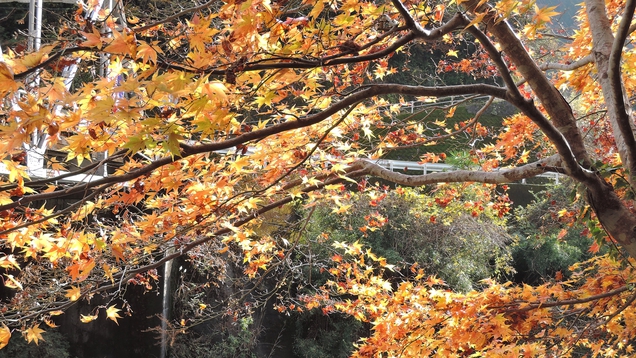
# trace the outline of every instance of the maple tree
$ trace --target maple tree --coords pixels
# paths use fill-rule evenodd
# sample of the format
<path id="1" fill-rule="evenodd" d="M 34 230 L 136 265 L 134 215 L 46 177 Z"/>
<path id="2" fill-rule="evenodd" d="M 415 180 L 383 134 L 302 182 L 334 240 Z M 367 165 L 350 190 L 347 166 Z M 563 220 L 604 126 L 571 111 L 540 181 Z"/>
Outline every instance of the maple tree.
<path id="1" fill-rule="evenodd" d="M 107 302 L 81 318 L 83 323 L 98 319 L 100 311 L 115 322 L 129 311 L 115 301 L 125 284 L 152 285 L 158 266 L 183 255 L 243 260 L 245 277 L 259 283 L 294 251 L 262 227 L 265 214 L 293 202 L 332 201 L 336 212 L 346 212 L 351 181 L 364 191 L 368 176 L 411 187 L 450 182 L 504 184 L 556 170 L 581 185 L 580 198 L 589 204 L 579 215 L 590 223 L 589 234 L 618 246 L 626 256 L 619 262 L 603 255 L 573 267 L 573 278 L 536 287 L 484 282 L 484 289 L 460 294 L 444 289 L 443 282 L 412 266 L 412 276 L 398 284 L 383 276 L 393 268 L 358 243 L 334 243 L 343 254 L 333 256 L 332 278 L 314 294 L 291 299 L 303 306 L 280 305 L 280 310 L 321 308 L 326 315 L 337 310 L 373 324 L 373 334 L 358 345 L 355 355 L 466 356 L 476 352 L 503 356 L 574 355 L 574 346 L 597 355 L 631 354 L 634 331 L 632 260 L 636 257 L 636 215 L 632 202 L 636 173 L 636 144 L 631 106 L 634 93 L 633 0 L 586 0 L 578 16 L 580 28 L 557 50 L 559 62 L 540 63 L 541 51 L 525 43 L 543 37 L 555 8 L 539 8 L 534 1 L 375 2 L 371 1 L 258 1 L 196 2 L 189 8 L 157 20 L 140 13 L 128 14 L 122 3 L 111 11 L 91 0 L 57 29 L 57 39 L 32 52 L 3 48 L 0 70 L 2 179 L 0 197 L 0 232 L 4 254 L 0 258 L 5 286 L 16 292 L 2 307 L 0 339 L 5 345 L 12 333 L 21 332 L 28 341 L 41 341 L 42 325 L 75 303 L 102 294 Z M 473 139 L 488 139 L 484 146 L 468 148 L 475 168 L 411 176 L 386 170 L 373 161 L 394 148 L 432 144 L 464 134 Z M 460 73 L 471 81 L 457 86 L 431 81 L 426 85 L 390 84 L 391 75 L 404 70 L 390 66 L 389 58 L 418 46 L 445 53 L 433 74 Z M 453 96 L 468 99 L 482 95 L 489 98 L 472 119 L 451 125 L 445 120 L 398 116 L 401 106 L 411 99 L 429 102 Z M 499 131 L 483 125 L 479 118 L 495 99 L 510 103 L 520 112 L 503 120 Z M 485 190 L 481 205 L 497 205 L 502 216 L 508 210 Z M 446 152 L 423 155 L 422 161 L 444 161 Z M 532 19 L 524 27 L 509 24 L 522 15 Z M 450 193 L 436 204 L 443 210 L 457 193 Z M 46 154 L 52 149 L 66 153 L 62 161 Z M 457 106 L 438 106 L 452 119 Z M 578 214 L 564 209 L 562 217 L 575 218 Z"/>

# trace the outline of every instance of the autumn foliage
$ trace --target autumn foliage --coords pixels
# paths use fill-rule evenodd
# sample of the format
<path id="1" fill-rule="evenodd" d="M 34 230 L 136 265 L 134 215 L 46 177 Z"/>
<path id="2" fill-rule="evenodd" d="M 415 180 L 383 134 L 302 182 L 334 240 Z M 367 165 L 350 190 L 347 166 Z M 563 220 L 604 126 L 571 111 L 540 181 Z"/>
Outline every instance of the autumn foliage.
<path id="1" fill-rule="evenodd" d="M 259 283 L 288 262 L 301 234 L 282 242 L 267 225 L 267 216 L 291 203 L 310 209 L 318 201 L 331 202 L 334 212 L 347 213 L 351 191 L 372 192 L 378 202 L 387 187 L 366 184 L 377 179 L 402 185 L 434 187 L 438 183 L 459 182 L 477 195 L 467 205 L 475 217 L 488 210 L 503 217 L 510 208 L 493 187 L 553 171 L 567 176 L 580 186 L 576 199 L 586 204 L 580 212 L 563 212 L 572 220 L 586 220 L 599 245 L 612 246 L 613 257 L 601 256 L 574 266 L 572 278 L 556 277 L 537 287 L 485 280 L 479 290 L 458 294 L 414 264 L 403 275 L 359 243 L 334 242 L 330 279 L 311 294 L 279 298 L 280 311 L 320 308 L 325 315 L 340 311 L 372 325 L 372 335 L 359 342 L 353 356 L 577 356 L 631 356 L 635 331 L 633 264 L 636 257 L 636 217 L 633 202 L 636 179 L 636 145 L 632 109 L 635 88 L 634 0 L 586 0 L 576 18 L 580 25 L 571 36 L 554 34 L 548 25 L 560 9 L 539 6 L 533 1 L 322 1 L 233 1 L 194 3 L 158 20 L 153 15 L 128 11 L 123 3 L 110 10 L 91 0 L 55 29 L 55 39 L 32 51 L 3 47 L 0 65 L 0 172 L 0 263 L 5 287 L 13 292 L 0 307 L 0 346 L 16 333 L 37 344 L 46 325 L 78 301 L 103 297 L 81 321 L 124 319 L 131 309 L 117 300 L 127 284 L 153 289 L 160 266 L 182 256 L 239 262 L 246 280 Z M 463 136 L 471 165 L 461 170 L 411 175 L 392 172 L 374 162 L 392 150 L 432 145 Z M 408 61 L 398 66 L 390 60 L 398 53 L 407 55 L 418 46 L 444 57 L 412 85 L 391 82 L 396 74 L 411 71 Z M 502 119 L 497 128 L 484 125 L 480 118 L 494 101 L 510 103 L 519 113 Z M 457 106 L 476 99 L 483 106 L 467 121 L 453 121 Z M 404 116 L 411 100 L 430 105 L 417 116 Z M 462 193 L 448 191 L 433 208 L 442 210 Z M 449 153 L 428 153 L 421 161 L 444 161 Z M 450 73 L 465 84 L 447 84 L 439 79 Z M 238 305 L 224 308 L 223 315 L 240 317 Z M 359 234 L 383 224 L 374 218 Z M 188 327 L 185 320 L 172 323 L 177 332 Z M 429 116 L 430 111 L 444 111 L 446 116 Z M 563 42 L 544 41 L 558 36 Z M 421 219 L 436 221 L 433 214 Z"/>

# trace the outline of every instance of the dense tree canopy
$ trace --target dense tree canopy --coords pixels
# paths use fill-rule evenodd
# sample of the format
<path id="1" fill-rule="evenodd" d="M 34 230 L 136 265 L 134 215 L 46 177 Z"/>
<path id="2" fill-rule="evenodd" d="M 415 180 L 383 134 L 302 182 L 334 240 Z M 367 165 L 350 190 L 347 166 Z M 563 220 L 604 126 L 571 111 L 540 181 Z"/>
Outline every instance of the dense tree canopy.
<path id="1" fill-rule="evenodd" d="M 636 213 L 633 202 L 636 179 L 636 141 L 632 111 L 635 86 L 634 0 L 585 0 L 577 16 L 579 28 L 571 34 L 554 34 L 547 26 L 556 9 L 537 6 L 534 1 L 441 1 L 289 0 L 225 1 L 162 3 L 146 14 L 143 6 L 128 7 L 120 2 L 111 10 L 92 0 L 77 9 L 73 18 L 55 25 L 55 41 L 44 41 L 38 51 L 19 46 L 3 46 L 0 68 L 2 179 L 0 185 L 0 259 L 5 287 L 13 289 L 1 307 L 0 342 L 19 332 L 37 344 L 47 323 L 77 302 L 103 297 L 81 321 L 97 320 L 101 311 L 115 323 L 131 310 L 116 300 L 128 284 L 152 285 L 157 267 L 186 254 L 199 262 L 233 261 L 242 265 L 242 277 L 256 287 L 288 262 L 307 225 L 283 240 L 268 226 L 269 214 L 292 203 L 309 209 L 320 200 L 332 203 L 335 213 L 348 213 L 352 191 L 365 192 L 373 206 L 384 199 L 389 188 L 375 182 L 427 187 L 439 195 L 420 219 L 435 222 L 447 207 L 469 189 L 475 194 L 462 202 L 468 217 L 507 214 L 510 205 L 493 185 L 514 182 L 548 172 L 563 173 L 579 185 L 575 205 L 554 210 L 565 225 L 584 219 L 590 236 L 613 247 L 614 257 L 600 256 L 574 266 L 567 282 L 561 275 L 536 287 L 484 281 L 478 291 L 454 292 L 415 264 L 397 276 L 396 268 L 358 242 L 333 241 L 334 254 L 324 273 L 331 276 L 313 290 L 279 298 L 279 311 L 321 308 L 324 314 L 343 313 L 372 324 L 372 335 L 357 345 L 355 356 L 467 356 L 474 353 L 508 356 L 630 355 L 636 331 L 632 264 L 636 254 Z M 432 145 L 465 137 L 465 165 L 454 171 L 407 175 L 386 170 L 374 161 L 395 149 Z M 515 107 L 518 113 L 504 117 L 496 128 L 483 125 L 482 116 L 492 103 L 503 101 Z M 454 113 L 464 101 L 480 101 L 482 107 L 468 120 L 453 121 Z M 246 286 L 240 297 L 225 301 L 224 313 L 238 319 L 244 298 L 254 291 Z M 360 236 L 387 223 L 381 214 L 365 217 Z M 426 107 L 424 115 L 404 116 L 412 101 L 439 104 Z M 431 152 L 419 158 L 425 162 L 445 161 L 449 153 Z M 411 53 L 431 54 L 432 63 L 409 57 Z M 393 82 L 397 74 L 408 74 L 408 84 Z M 427 115 L 436 109 L 446 111 L 445 117 Z M 458 187 L 433 185 L 439 183 L 465 183 Z M 222 271 L 209 282 L 223 282 Z"/>

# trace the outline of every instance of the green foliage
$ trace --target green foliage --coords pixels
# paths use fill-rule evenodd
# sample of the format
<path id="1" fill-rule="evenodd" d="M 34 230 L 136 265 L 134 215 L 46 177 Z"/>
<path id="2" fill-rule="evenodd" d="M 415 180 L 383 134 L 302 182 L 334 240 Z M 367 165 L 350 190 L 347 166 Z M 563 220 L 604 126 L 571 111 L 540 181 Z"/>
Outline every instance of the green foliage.
<path id="1" fill-rule="evenodd" d="M 448 153 L 446 158 L 445 163 L 451 165 L 455 168 L 465 170 L 470 169 L 476 167 L 469 152 L 465 150 L 461 150 L 459 151 L 455 151 Z"/>
<path id="2" fill-rule="evenodd" d="M 352 317 L 342 317 L 336 314 L 328 315 L 324 315 L 317 310 L 301 314 L 296 318 L 296 336 L 294 342 L 294 351 L 299 357 L 306 358 L 344 358 L 349 357 L 354 347 L 354 343 L 358 338 L 363 329 L 363 324 Z"/>
<path id="3" fill-rule="evenodd" d="M 333 241 L 354 242 L 360 240 L 363 244 L 368 245 L 375 254 L 386 258 L 388 263 L 400 266 L 408 266 L 416 262 L 426 270 L 427 274 L 436 275 L 446 281 L 451 288 L 464 291 L 472 289 L 478 281 L 510 270 L 508 263 L 510 256 L 506 244 L 509 240 L 503 226 L 505 222 L 488 206 L 478 213 L 474 208 L 479 205 L 477 195 L 468 190 L 458 191 L 459 187 L 448 185 L 431 193 L 415 189 L 402 189 L 403 195 L 393 192 L 387 193 L 383 200 L 372 199 L 370 195 L 356 194 L 350 199 L 351 207 L 345 215 L 335 215 L 326 205 L 318 208 L 308 229 L 308 237 L 315 237 L 325 231 Z M 380 222 L 386 218 L 386 223 L 380 226 L 368 225 L 371 221 Z M 460 197 L 452 198 L 445 197 L 452 189 Z"/>
<path id="4" fill-rule="evenodd" d="M 69 358 L 70 356 L 69 350 L 70 346 L 68 340 L 60 333 L 54 330 L 48 330 L 42 333 L 43 340 L 40 340 L 38 344 L 30 343 L 30 344 L 19 334 L 13 334 L 7 346 L 0 351 L 0 358 Z"/>
<path id="5" fill-rule="evenodd" d="M 534 195 L 536 199 L 528 206 L 516 209 L 515 220 L 510 229 L 517 238 L 516 243 L 512 246 L 514 267 L 517 272 L 516 280 L 529 284 L 538 283 L 560 271 L 566 278 L 569 273 L 568 267 L 573 264 L 588 259 L 593 255 L 588 251 L 594 240 L 585 235 L 586 225 L 571 215 L 582 209 L 580 201 L 573 202 L 571 196 L 573 189 L 571 184 L 567 183 L 559 186 L 551 187 Z"/>
<path id="6" fill-rule="evenodd" d="M 225 329 L 220 333 L 210 332 L 203 333 L 191 332 L 177 336 L 175 342 L 171 348 L 171 356 L 183 358 L 216 358 L 220 357 L 229 358 L 253 358 L 257 356 L 252 352 L 256 344 L 256 333 L 253 327 L 253 319 L 249 317 L 239 319 L 237 326 L 233 330 Z"/>

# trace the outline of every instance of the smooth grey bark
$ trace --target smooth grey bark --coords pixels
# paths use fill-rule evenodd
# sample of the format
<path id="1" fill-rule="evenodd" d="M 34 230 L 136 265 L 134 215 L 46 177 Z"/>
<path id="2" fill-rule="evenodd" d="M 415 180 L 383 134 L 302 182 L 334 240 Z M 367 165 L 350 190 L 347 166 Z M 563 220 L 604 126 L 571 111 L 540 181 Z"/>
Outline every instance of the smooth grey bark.
<path id="1" fill-rule="evenodd" d="M 597 79 L 600 84 L 616 145 L 623 164 L 628 171 L 630 184 L 636 188 L 636 141 L 634 137 L 634 124 L 626 106 L 628 102 L 623 87 L 620 70 L 620 53 L 623 47 L 624 36 L 614 37 L 603 0 L 585 0 L 587 14 L 593 41 L 593 48 L 592 53 L 597 71 Z M 623 27 L 625 32 L 629 30 L 629 23 L 634 14 L 632 9 L 632 15 L 626 14 L 629 18 L 627 25 Z M 633 7 L 634 1 L 629 1 Z"/>
<path id="2" fill-rule="evenodd" d="M 446 172 L 433 173 L 421 175 L 408 175 L 386 169 L 368 160 L 359 160 L 353 163 L 352 167 L 366 172 L 367 174 L 387 180 L 397 184 L 409 186 L 421 186 L 430 184 L 443 182 L 447 183 L 454 182 L 474 182 L 496 184 L 502 184 L 515 182 L 536 176 L 561 165 L 561 161 L 559 155 L 554 155 L 545 159 L 518 167 L 489 172 L 473 170 L 458 170 Z"/>

